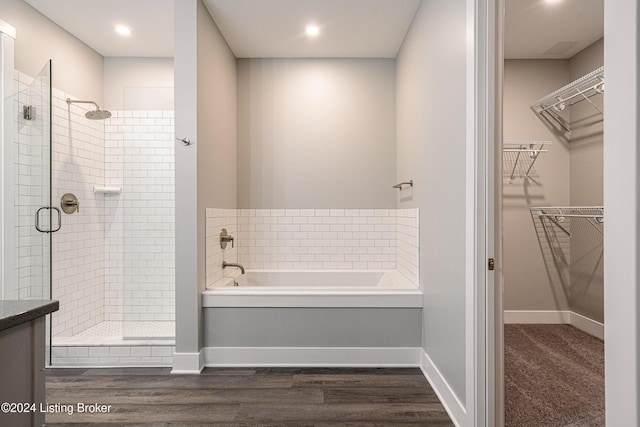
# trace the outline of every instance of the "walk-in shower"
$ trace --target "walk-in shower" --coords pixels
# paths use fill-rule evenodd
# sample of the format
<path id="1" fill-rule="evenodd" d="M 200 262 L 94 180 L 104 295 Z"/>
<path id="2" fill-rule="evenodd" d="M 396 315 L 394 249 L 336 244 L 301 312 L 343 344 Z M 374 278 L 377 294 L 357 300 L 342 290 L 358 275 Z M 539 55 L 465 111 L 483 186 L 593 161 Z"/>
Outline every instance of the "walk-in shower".
<path id="1" fill-rule="evenodd" d="M 5 181 L 11 190 L 13 209 L 5 209 L 5 220 L 13 229 L 7 233 L 5 256 L 2 293 L 5 299 L 55 299 L 60 301 L 60 311 L 49 318 L 48 343 L 51 349 L 48 360 L 52 366 L 171 365 L 175 334 L 174 267 L 174 175 L 173 87 L 123 88 L 122 102 L 101 107 L 97 102 L 79 99 L 52 86 L 50 62 L 41 72 L 35 79 L 14 69 L 14 94 L 4 99 L 3 105 L 11 127 L 6 134 L 5 153 L 12 154 L 5 158 Z M 63 212 L 61 197 L 69 192 L 75 195 L 81 211 Z M 31 106 L 29 119 L 22 114 L 24 104 Z"/>

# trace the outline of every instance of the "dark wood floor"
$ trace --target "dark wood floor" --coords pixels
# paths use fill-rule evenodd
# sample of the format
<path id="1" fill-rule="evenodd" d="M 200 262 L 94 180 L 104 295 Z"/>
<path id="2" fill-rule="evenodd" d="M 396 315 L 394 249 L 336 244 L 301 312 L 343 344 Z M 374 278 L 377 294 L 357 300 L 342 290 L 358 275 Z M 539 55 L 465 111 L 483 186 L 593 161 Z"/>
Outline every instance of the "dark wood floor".
<path id="1" fill-rule="evenodd" d="M 46 416 L 46 426 L 88 425 L 149 426 L 397 426 L 453 426 L 441 404 L 419 369 L 381 368 L 263 368 L 205 369 L 202 375 L 171 375 L 168 368 L 129 368 L 125 369 L 52 369 L 47 371 L 47 405 L 64 404 L 76 406 L 79 402 L 112 405 L 108 414 L 50 413 Z"/>

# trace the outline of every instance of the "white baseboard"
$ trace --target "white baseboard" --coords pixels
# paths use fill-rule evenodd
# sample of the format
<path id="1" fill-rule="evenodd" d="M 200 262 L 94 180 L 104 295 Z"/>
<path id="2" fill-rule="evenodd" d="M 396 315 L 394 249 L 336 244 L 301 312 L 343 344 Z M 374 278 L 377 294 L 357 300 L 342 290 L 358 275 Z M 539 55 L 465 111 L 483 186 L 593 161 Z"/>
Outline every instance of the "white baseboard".
<path id="1" fill-rule="evenodd" d="M 504 310 L 504 324 L 511 324 L 516 323 L 525 324 L 570 324 L 570 311 L 536 310 Z"/>
<path id="2" fill-rule="evenodd" d="M 171 372 L 173 374 L 200 374 L 204 366 L 204 354 L 201 349 L 198 353 L 179 353 L 175 352 L 173 355 L 173 368 Z"/>
<path id="3" fill-rule="evenodd" d="M 524 310 L 504 310 L 504 324 L 514 324 L 518 323 L 525 324 L 569 324 L 589 334 L 604 340 L 604 324 L 596 321 L 574 312 L 566 310 L 560 311 Z"/>
<path id="4" fill-rule="evenodd" d="M 320 347 L 207 347 L 203 349 L 205 367 L 238 367 L 249 366 L 253 367 L 274 366 L 284 366 L 293 367 L 298 366 L 311 367 L 315 366 L 324 367 L 416 367 L 420 365 L 420 348 L 379 348 L 357 347 L 348 348 Z"/>
<path id="5" fill-rule="evenodd" d="M 439 399 L 452 421 L 456 427 L 463 425 L 466 417 L 466 412 L 464 407 L 445 379 L 434 364 L 426 352 L 420 349 L 421 356 L 420 365 L 421 370 Z"/>
<path id="6" fill-rule="evenodd" d="M 579 329 L 589 334 L 601 339 L 604 339 L 604 324 L 596 321 L 574 312 L 571 312 L 570 324 Z"/>

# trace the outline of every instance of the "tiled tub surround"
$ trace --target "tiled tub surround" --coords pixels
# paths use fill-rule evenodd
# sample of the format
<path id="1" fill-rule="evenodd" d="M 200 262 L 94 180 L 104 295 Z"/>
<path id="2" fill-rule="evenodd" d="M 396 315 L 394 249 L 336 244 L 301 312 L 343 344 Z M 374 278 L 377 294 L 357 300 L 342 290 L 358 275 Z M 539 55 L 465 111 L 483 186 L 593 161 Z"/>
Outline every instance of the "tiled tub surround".
<path id="1" fill-rule="evenodd" d="M 207 209 L 207 288 L 202 295 L 203 314 L 204 360 L 205 366 L 417 366 L 420 362 L 422 294 L 418 287 L 418 213 L 417 209 L 307 210 L 239 210 Z M 222 226 L 230 230 L 237 229 L 234 252 L 219 249 L 219 233 Z M 235 257 L 247 269 L 243 277 L 235 268 L 221 269 L 222 259 L 233 262 Z M 234 278 L 240 283 L 236 288 L 232 283 Z"/>
<path id="2" fill-rule="evenodd" d="M 238 262 L 248 269 L 344 270 L 399 270 L 411 283 L 418 284 L 418 209 L 286 209 L 282 210 L 242 209 L 207 209 L 207 287 L 215 286 L 221 278 L 235 274 L 236 269 L 229 268 L 222 271 L 221 265 L 223 258 L 228 262 Z M 235 248 L 219 249 L 219 232 L 223 226 L 235 237 Z"/>

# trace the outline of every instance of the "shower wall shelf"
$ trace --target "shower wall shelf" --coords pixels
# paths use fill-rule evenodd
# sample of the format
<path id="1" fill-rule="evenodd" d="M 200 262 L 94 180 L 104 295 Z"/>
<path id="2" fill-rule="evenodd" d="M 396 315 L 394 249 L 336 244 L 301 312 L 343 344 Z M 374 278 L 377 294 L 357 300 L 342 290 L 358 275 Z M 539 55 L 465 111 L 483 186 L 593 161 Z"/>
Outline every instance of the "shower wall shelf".
<path id="1" fill-rule="evenodd" d="M 531 207 L 530 209 L 532 216 L 540 218 L 542 220 L 546 218 L 555 225 L 568 236 L 572 235 L 563 225 L 568 219 L 577 218 L 586 220 L 590 224 L 603 235 L 604 213 L 604 208 L 601 206 L 583 206 L 581 207 Z"/>
<path id="2" fill-rule="evenodd" d="M 93 188 L 93 192 L 97 194 L 120 194 L 121 192 L 121 187 L 107 186 L 94 186 Z"/>
<path id="3" fill-rule="evenodd" d="M 534 164 L 538 158 L 540 153 L 545 153 L 548 151 L 544 147 L 552 144 L 552 141 L 510 141 L 508 140 L 503 142 L 503 158 L 505 162 L 505 166 L 504 170 L 505 176 L 509 176 L 509 183 L 513 183 L 513 180 L 517 177 L 530 178 L 533 171 Z"/>
<path id="4" fill-rule="evenodd" d="M 590 104 L 602 115 L 602 110 L 591 101 L 591 97 L 604 94 L 604 66 L 576 80 L 535 102 L 531 108 L 538 117 L 546 121 L 557 130 L 563 132 L 571 132 L 571 122 L 566 113 L 568 108 L 580 102 L 586 101 Z"/>

